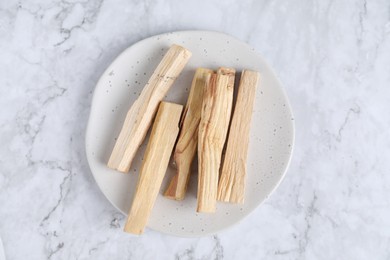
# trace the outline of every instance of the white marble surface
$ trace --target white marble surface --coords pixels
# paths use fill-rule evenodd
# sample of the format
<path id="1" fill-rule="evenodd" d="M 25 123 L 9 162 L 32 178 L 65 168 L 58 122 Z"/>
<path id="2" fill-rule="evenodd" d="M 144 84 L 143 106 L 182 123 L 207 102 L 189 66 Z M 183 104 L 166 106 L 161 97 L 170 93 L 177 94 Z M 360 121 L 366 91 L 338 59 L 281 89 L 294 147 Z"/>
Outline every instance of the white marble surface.
<path id="1" fill-rule="evenodd" d="M 296 259 L 390 259 L 390 138 L 388 133 L 390 125 L 390 6 L 389 0 L 355 1 L 232 1 L 147 1 L 26 0 L 0 2 L 0 142 L 0 231 L 7 259 Z M 296 146 L 290 169 L 283 183 L 268 200 L 245 220 L 228 230 L 211 237 L 188 239 L 172 237 L 149 230 L 141 237 L 133 237 L 121 232 L 125 218 L 109 204 L 97 187 L 87 165 L 84 148 L 84 135 L 94 85 L 106 66 L 125 48 L 143 38 L 159 33 L 186 29 L 205 29 L 225 32 L 249 43 L 268 60 L 279 76 L 290 98 L 296 121 Z"/>

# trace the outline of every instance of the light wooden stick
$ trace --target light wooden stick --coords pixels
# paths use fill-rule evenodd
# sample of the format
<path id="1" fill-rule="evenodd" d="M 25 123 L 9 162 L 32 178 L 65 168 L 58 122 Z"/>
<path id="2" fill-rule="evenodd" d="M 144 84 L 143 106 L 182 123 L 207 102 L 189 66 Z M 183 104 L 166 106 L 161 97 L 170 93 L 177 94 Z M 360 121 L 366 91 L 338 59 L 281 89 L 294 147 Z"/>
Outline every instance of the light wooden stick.
<path id="1" fill-rule="evenodd" d="M 177 172 L 172 179 L 165 193 L 166 197 L 177 200 L 183 200 L 187 188 L 190 175 L 190 170 L 192 162 L 196 152 L 198 140 L 198 132 L 202 106 L 202 102 L 204 90 L 209 84 L 210 78 L 213 72 L 212 70 L 202 68 L 198 68 L 195 73 L 186 106 L 183 114 L 180 133 L 174 154 L 174 157 L 177 168 Z"/>
<path id="2" fill-rule="evenodd" d="M 108 167 L 123 172 L 128 172 L 132 161 L 138 149 L 145 137 L 159 104 L 188 61 L 192 54 L 183 47 L 176 45 L 172 45 L 159 64 L 141 93 L 139 97 L 134 103 L 128 112 L 124 122 L 123 126 L 108 162 Z"/>
<path id="3" fill-rule="evenodd" d="M 134 197 L 124 230 L 126 232 L 136 234 L 142 234 L 146 225 L 161 186 L 169 161 L 179 130 L 179 123 L 182 110 L 183 107 L 181 105 L 165 102 L 161 102 L 152 130 L 149 141 L 147 146 Z"/>
<path id="4" fill-rule="evenodd" d="M 222 151 L 225 141 L 229 125 L 231 114 L 234 85 L 234 81 L 235 69 L 221 68 L 217 71 L 217 76 L 213 75 L 211 79 L 210 85 L 205 91 L 203 101 L 201 119 L 199 127 L 198 157 L 199 163 L 198 190 L 198 197 L 197 212 L 215 212 L 217 195 L 219 171 L 221 159 Z"/>
<path id="5" fill-rule="evenodd" d="M 246 164 L 249 140 L 250 126 L 256 91 L 259 79 L 259 74 L 258 72 L 246 70 L 242 72 L 242 74 L 239 86 L 236 103 L 231 124 L 230 129 L 225 156 L 218 188 L 218 200 L 234 203 L 244 203 L 245 187 Z"/>

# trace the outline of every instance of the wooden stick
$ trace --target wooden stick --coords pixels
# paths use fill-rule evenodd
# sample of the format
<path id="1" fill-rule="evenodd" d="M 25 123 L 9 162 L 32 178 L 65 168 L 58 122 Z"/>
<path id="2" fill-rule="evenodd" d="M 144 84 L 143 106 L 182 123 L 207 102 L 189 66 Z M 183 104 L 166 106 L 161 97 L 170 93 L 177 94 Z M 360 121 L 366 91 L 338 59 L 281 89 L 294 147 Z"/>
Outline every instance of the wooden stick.
<path id="1" fill-rule="evenodd" d="M 176 104 L 165 102 L 161 102 L 152 130 L 149 141 L 147 146 L 134 197 L 124 230 L 126 232 L 136 234 L 142 234 L 146 225 L 161 186 L 169 161 L 179 130 L 179 122 L 183 106 Z"/>
<path id="2" fill-rule="evenodd" d="M 190 168 L 197 149 L 199 124 L 201 115 L 202 103 L 204 89 L 209 85 L 210 78 L 213 72 L 212 70 L 202 68 L 198 68 L 195 73 L 186 106 L 182 118 L 180 134 L 175 148 L 174 157 L 177 168 L 177 172 L 172 179 L 165 193 L 166 197 L 177 200 L 183 200 L 187 188 L 190 175 Z"/>
<path id="3" fill-rule="evenodd" d="M 172 45 L 159 64 L 141 93 L 139 97 L 134 103 L 128 112 L 120 133 L 108 162 L 108 167 L 123 172 L 128 172 L 130 168 L 133 159 L 139 147 L 144 139 L 159 105 L 165 95 L 188 61 L 192 54 L 183 47 L 176 45 Z"/>
<path id="4" fill-rule="evenodd" d="M 242 72 L 236 103 L 230 129 L 224 161 L 218 189 L 218 200 L 234 203 L 244 203 L 245 187 L 246 164 L 249 140 L 250 126 L 256 91 L 259 79 L 259 74 L 258 72 L 246 70 Z"/>
<path id="5" fill-rule="evenodd" d="M 225 141 L 229 125 L 231 114 L 234 85 L 234 81 L 235 69 L 220 68 L 216 75 L 212 75 L 210 85 L 205 91 L 203 101 L 201 119 L 199 127 L 198 157 L 199 163 L 198 190 L 198 197 L 197 212 L 215 212 L 217 194 L 219 171 L 221 159 L 222 151 Z"/>

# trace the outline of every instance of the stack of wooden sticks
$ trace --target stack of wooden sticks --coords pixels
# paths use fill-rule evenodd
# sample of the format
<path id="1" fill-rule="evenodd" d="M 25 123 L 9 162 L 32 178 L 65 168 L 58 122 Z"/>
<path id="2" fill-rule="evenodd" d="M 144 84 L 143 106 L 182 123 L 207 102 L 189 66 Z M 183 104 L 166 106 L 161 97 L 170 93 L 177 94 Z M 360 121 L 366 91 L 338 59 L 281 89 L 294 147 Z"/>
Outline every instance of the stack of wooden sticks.
<path id="1" fill-rule="evenodd" d="M 191 57 L 191 52 L 179 45 L 172 45 L 150 78 L 139 97 L 128 111 L 123 126 L 108 162 L 108 167 L 125 173 L 129 171 L 132 161 L 148 130 L 154 121 L 149 141 L 145 153 L 134 197 L 125 227 L 126 232 L 137 234 L 141 234 L 145 227 L 160 189 L 172 152 L 176 163 L 177 171 L 164 194 L 168 198 L 179 200 L 184 199 L 191 173 L 191 165 L 197 151 L 198 157 L 198 179 L 197 212 L 215 212 L 217 200 L 234 203 L 244 203 L 246 162 L 249 139 L 250 124 L 259 77 L 259 72 L 247 70 L 242 71 L 233 113 L 233 96 L 236 71 L 232 68 L 221 67 L 216 71 L 204 68 L 198 68 L 195 73 L 185 109 L 182 105 L 162 101 L 164 97 Z M 224 159 L 221 153 L 226 146 Z"/>

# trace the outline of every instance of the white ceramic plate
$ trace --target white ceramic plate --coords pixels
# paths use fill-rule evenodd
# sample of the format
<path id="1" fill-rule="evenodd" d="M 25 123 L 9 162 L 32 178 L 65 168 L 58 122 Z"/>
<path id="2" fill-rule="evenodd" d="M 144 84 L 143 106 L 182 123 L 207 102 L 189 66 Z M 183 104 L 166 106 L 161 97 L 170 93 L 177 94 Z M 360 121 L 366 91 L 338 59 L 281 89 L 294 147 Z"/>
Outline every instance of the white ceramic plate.
<path id="1" fill-rule="evenodd" d="M 86 137 L 86 151 L 89 165 L 99 187 L 110 202 L 125 215 L 128 211 L 131 205 L 142 157 L 147 142 L 147 138 L 134 160 L 129 174 L 119 173 L 105 166 L 122 126 L 126 113 L 139 94 L 164 54 L 171 44 L 179 44 L 190 50 L 193 54 L 189 62 L 168 93 L 166 100 L 185 105 L 194 72 L 197 67 L 203 67 L 216 69 L 220 66 L 234 67 L 238 72 L 245 68 L 261 72 L 261 80 L 256 96 L 256 101 L 252 121 L 247 168 L 245 203 L 241 205 L 223 203 L 219 202 L 215 214 L 196 213 L 196 201 L 197 179 L 196 170 L 190 181 L 185 201 L 175 201 L 164 198 L 162 194 L 175 171 L 172 163 L 168 169 L 163 184 L 149 220 L 148 227 L 161 232 L 179 236 L 199 236 L 217 232 L 236 223 L 261 204 L 280 183 L 287 169 L 291 157 L 294 138 L 294 125 L 289 103 L 280 83 L 271 69 L 261 57 L 248 45 L 230 36 L 221 33 L 205 31 L 183 31 L 154 36 L 134 44 L 117 57 L 102 75 L 95 89 Z"/>

